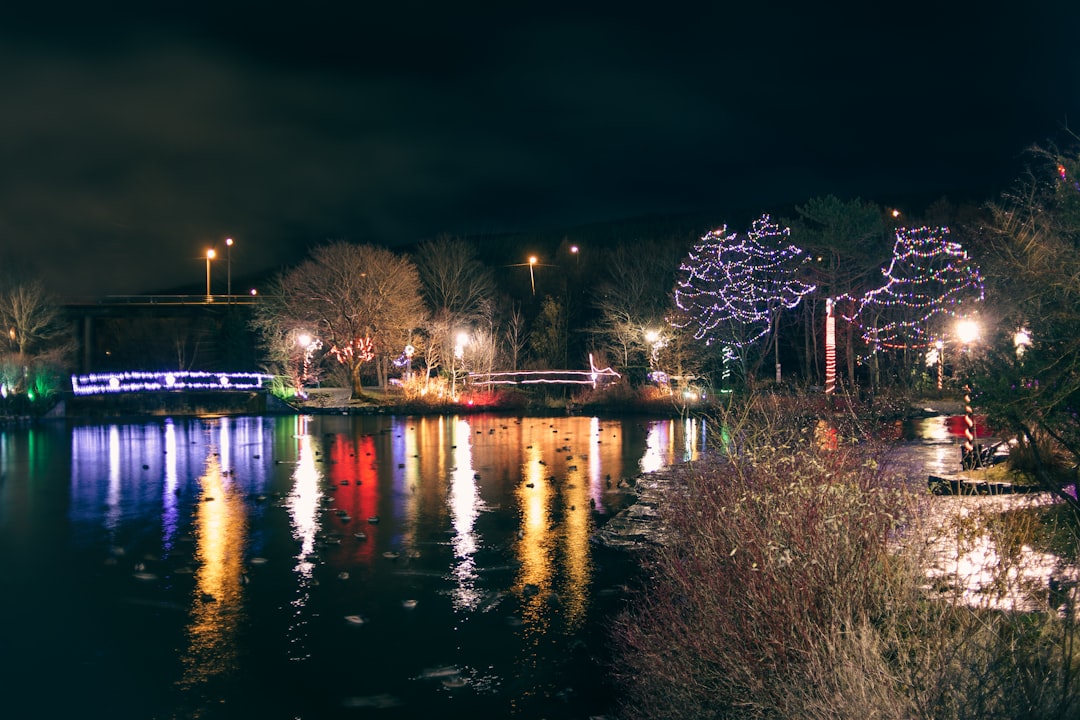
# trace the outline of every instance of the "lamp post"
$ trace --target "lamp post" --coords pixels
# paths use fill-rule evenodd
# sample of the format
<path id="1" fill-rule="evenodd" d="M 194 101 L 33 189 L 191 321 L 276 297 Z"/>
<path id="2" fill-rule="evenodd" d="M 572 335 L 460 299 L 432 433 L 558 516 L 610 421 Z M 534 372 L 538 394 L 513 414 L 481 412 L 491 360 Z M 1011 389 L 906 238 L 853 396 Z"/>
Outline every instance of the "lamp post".
<path id="1" fill-rule="evenodd" d="M 528 259 L 529 266 L 532 295 L 535 296 L 535 284 L 534 267 L 538 261 L 538 258 L 535 256 L 530 256 Z"/>
<path id="2" fill-rule="evenodd" d="M 206 255 L 206 302 L 212 302 L 211 285 L 211 262 L 216 256 L 215 250 L 211 248 L 207 250 Z"/>
<path id="3" fill-rule="evenodd" d="M 227 259 L 227 294 L 229 297 L 229 302 L 231 302 L 231 248 L 233 244 L 233 239 L 230 237 L 225 240 Z"/>
<path id="4" fill-rule="evenodd" d="M 978 447 L 976 442 L 977 434 L 971 402 L 972 390 L 969 382 L 965 387 L 964 405 L 965 415 L 965 441 L 962 448 L 961 465 L 963 469 L 971 469 L 980 465 L 980 459 Z M 958 322 L 956 326 L 956 336 L 963 345 L 965 349 L 969 349 L 971 344 L 977 341 L 980 335 L 980 329 L 978 323 L 971 319 L 965 319 Z"/>
<path id="5" fill-rule="evenodd" d="M 937 350 L 937 390 L 940 392 L 943 388 L 944 356 L 944 348 L 945 344 L 943 340 L 938 340 L 934 343 Z"/>
<path id="6" fill-rule="evenodd" d="M 576 245 L 570 245 L 569 252 L 574 255 L 575 261 L 575 265 L 579 265 L 579 254 L 580 248 Z"/>
<path id="7" fill-rule="evenodd" d="M 657 363 L 658 351 L 662 348 L 664 343 L 658 330 L 647 330 L 644 335 L 646 341 L 650 348 L 650 369 L 655 371 Z"/>

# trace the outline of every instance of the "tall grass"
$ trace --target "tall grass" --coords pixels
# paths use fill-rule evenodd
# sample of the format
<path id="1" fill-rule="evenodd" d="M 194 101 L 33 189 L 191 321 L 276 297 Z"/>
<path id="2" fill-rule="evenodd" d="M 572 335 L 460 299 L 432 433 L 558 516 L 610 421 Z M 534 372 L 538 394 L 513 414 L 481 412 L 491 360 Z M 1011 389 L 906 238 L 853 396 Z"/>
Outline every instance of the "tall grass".
<path id="1" fill-rule="evenodd" d="M 821 430 L 799 404 L 757 400 L 724 416 L 728 436 L 735 439 L 710 464 L 700 464 L 660 507 L 671 539 L 645 559 L 648 580 L 613 626 L 618 658 L 613 670 L 625 689 L 621 714 L 628 718 L 864 718 L 1073 717 L 1078 691 L 1072 644 L 1076 634 L 1070 600 L 1064 612 L 1044 602 L 1040 612 L 1008 612 L 970 607 L 947 583 L 932 589 L 924 571 L 937 529 L 925 526 L 924 498 L 881 475 L 879 453 L 854 420 L 830 436 L 840 441 L 823 443 Z M 1005 554 L 1000 563 L 1014 567 L 1026 560 L 1020 551 Z"/>

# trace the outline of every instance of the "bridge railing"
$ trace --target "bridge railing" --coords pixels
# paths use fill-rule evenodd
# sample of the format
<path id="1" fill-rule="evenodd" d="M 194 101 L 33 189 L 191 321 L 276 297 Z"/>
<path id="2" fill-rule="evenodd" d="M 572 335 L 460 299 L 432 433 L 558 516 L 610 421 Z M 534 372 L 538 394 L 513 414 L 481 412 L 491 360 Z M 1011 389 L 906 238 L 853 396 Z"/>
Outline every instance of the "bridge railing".
<path id="1" fill-rule="evenodd" d="M 106 394 L 178 390 L 223 391 L 247 391 L 260 389 L 273 377 L 268 374 L 244 372 L 173 371 L 148 372 L 134 371 L 130 372 L 96 373 L 71 376 L 73 394 L 78 395 Z"/>
<path id="2" fill-rule="evenodd" d="M 506 371 L 483 373 L 469 373 L 469 379 L 475 385 L 515 385 L 548 384 L 589 385 L 596 387 L 601 383 L 618 379 L 622 376 L 610 367 L 601 369 L 597 368 L 590 353 L 590 370 L 552 370 Z"/>

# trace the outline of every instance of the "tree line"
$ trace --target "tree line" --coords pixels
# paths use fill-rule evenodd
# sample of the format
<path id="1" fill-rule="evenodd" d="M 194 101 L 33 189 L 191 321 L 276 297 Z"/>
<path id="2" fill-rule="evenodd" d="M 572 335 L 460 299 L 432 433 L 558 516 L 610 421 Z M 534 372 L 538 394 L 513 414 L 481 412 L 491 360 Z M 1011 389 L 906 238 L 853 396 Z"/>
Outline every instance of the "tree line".
<path id="1" fill-rule="evenodd" d="M 265 367 L 297 387 L 320 377 L 349 386 L 359 396 L 365 383 L 380 385 L 407 375 L 428 381 L 463 378 L 468 371 L 587 368 L 590 355 L 597 366 L 616 368 L 631 384 L 646 384 L 651 373 L 733 387 L 775 382 L 783 365 L 782 383 L 820 387 L 824 382 L 824 319 L 829 301 L 836 305 L 837 382 L 846 388 L 913 387 L 931 382 L 935 371 L 926 365 L 930 345 L 947 337 L 949 324 L 960 311 L 995 320 L 994 332 L 1005 336 L 1023 327 L 1038 341 L 1024 361 L 1027 372 L 1048 353 L 1066 355 L 1075 331 L 1073 259 L 1078 209 L 1076 149 L 1033 148 L 1030 171 L 1008 192 L 989 203 L 954 205 L 943 199 L 918 212 L 898 211 L 860 198 L 814 197 L 784 216 L 766 216 L 748 225 L 685 221 L 596 226 L 561 237 L 439 237 L 402 250 L 336 240 L 316 248 L 304 262 L 280 273 L 259 297 L 252 324 Z M 27 392 L 35 367 L 50 367 L 54 379 L 73 358 L 72 334 L 43 282 L 7 263 L 0 285 L 3 388 L 16 394 Z M 781 273 L 769 267 L 767 254 L 746 255 L 750 240 L 799 250 Z M 695 256 L 707 251 L 728 266 L 694 287 Z M 955 386 L 971 359 L 945 347 L 943 365 Z M 936 314 L 893 299 L 920 293 L 941 306 Z M 198 347 L 177 347 L 175 362 L 198 363 Z M 958 309 L 952 302 L 951 287 L 965 288 L 967 305 Z M 1062 393 L 1069 372 L 1049 362 L 1060 379 L 1054 386 Z M 927 260 L 917 244 L 931 242 L 939 254 Z M 727 291 L 744 283 L 750 289 L 737 298 Z M 679 304 L 691 291 L 704 301 Z M 984 299 L 974 280 L 986 285 Z"/>

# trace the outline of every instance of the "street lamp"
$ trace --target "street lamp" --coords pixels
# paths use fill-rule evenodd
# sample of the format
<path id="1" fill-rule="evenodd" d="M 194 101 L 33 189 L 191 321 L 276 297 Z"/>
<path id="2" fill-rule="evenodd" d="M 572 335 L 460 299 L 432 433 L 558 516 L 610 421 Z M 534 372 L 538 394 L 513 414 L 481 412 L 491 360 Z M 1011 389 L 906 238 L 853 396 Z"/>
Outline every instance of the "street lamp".
<path id="1" fill-rule="evenodd" d="M 964 319 L 957 322 L 955 329 L 956 336 L 965 347 L 975 342 L 979 339 L 981 333 L 979 325 L 974 319 Z"/>
<path id="2" fill-rule="evenodd" d="M 1016 355 L 1019 360 L 1022 357 L 1028 346 L 1030 346 L 1032 341 L 1029 331 L 1022 327 L 1021 329 L 1017 330 L 1013 338 Z"/>
<path id="3" fill-rule="evenodd" d="M 538 261 L 538 258 L 535 256 L 530 256 L 528 260 L 530 272 L 531 287 L 532 291 L 532 295 L 535 296 L 535 284 L 534 267 Z"/>
<path id="4" fill-rule="evenodd" d="M 227 254 L 227 294 L 231 300 L 231 248 L 233 244 L 233 239 L 231 238 L 226 238 L 225 242 Z"/>
<path id="5" fill-rule="evenodd" d="M 965 420 L 965 441 L 962 447 L 961 458 L 961 468 L 966 469 L 972 469 L 980 464 L 980 450 L 976 442 L 977 436 L 971 399 L 972 395 L 972 388 L 970 382 L 964 385 L 965 394 L 964 398 Z M 955 330 L 957 338 L 967 349 L 980 338 L 980 327 L 974 319 L 962 319 L 956 325 Z"/>
<path id="6" fill-rule="evenodd" d="M 570 245 L 569 252 L 574 255 L 575 261 L 575 265 L 579 264 L 579 246 L 575 245 Z"/>
<path id="7" fill-rule="evenodd" d="M 650 347 L 650 369 L 655 369 L 659 349 L 663 347 L 663 342 L 659 331 L 650 329 L 645 332 L 644 336 L 646 341 Z"/>
<path id="8" fill-rule="evenodd" d="M 468 335 L 463 332 L 458 334 L 453 356 L 452 367 L 452 400 L 456 402 L 456 374 L 457 364 L 462 360 L 464 353 L 464 348 L 468 343 Z"/>
<path id="9" fill-rule="evenodd" d="M 207 302 L 212 302 L 211 285 L 211 262 L 216 256 L 215 250 L 211 248 L 207 250 L 206 255 L 206 296 Z"/>

